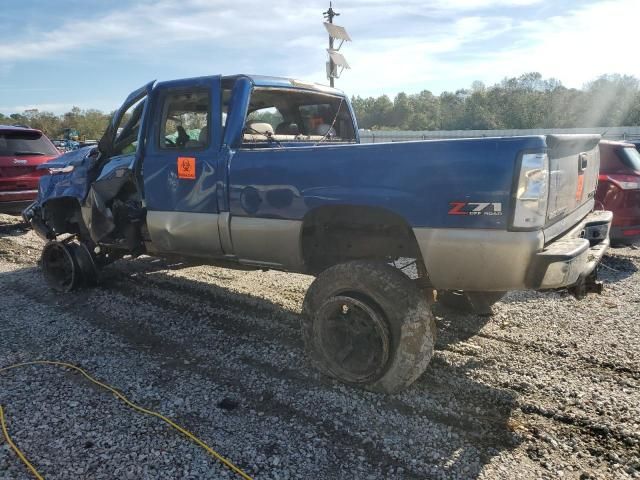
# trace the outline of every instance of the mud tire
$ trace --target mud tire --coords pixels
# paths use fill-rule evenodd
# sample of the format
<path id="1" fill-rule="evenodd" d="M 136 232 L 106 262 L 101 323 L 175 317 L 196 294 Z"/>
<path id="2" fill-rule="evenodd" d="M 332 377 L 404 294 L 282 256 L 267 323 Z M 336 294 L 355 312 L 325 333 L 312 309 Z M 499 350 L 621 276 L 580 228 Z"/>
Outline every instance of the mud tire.
<path id="1" fill-rule="evenodd" d="M 372 261 L 352 261 L 331 267 L 321 273 L 311 285 L 305 297 L 303 306 L 302 329 L 305 346 L 313 364 L 324 374 L 344 382 L 372 391 L 386 393 L 397 392 L 409 386 L 424 372 L 433 354 L 435 338 L 435 322 L 426 298 L 406 275 L 388 264 Z M 342 351 L 350 351 L 345 358 Z"/>

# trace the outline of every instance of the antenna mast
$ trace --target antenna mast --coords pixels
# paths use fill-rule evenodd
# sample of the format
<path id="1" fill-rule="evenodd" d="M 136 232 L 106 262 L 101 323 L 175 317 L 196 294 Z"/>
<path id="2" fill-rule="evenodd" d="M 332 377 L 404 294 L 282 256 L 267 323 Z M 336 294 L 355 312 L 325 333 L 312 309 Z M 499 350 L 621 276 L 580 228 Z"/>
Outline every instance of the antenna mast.
<path id="1" fill-rule="evenodd" d="M 340 15 L 332 7 L 332 2 L 330 2 L 330 7 L 323 15 L 325 19 L 324 25 L 329 35 L 329 47 L 327 50 L 329 57 L 327 64 L 327 76 L 330 82 L 330 86 L 334 88 L 334 79 L 339 77 L 342 72 L 345 68 L 349 69 L 350 67 L 344 57 L 339 51 L 344 41 L 351 41 L 351 39 L 346 31 L 343 27 L 333 24 L 333 18 Z M 341 40 L 338 49 L 334 48 L 334 39 Z M 341 67 L 340 73 L 337 67 Z"/>

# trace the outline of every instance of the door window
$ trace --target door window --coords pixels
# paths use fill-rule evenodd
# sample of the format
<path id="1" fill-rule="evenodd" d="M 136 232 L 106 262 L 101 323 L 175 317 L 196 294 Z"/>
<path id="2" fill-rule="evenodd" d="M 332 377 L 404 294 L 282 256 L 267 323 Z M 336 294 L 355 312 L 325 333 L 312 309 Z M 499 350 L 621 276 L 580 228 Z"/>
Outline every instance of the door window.
<path id="1" fill-rule="evenodd" d="M 165 96 L 162 113 L 160 137 L 160 145 L 161 149 L 182 150 L 194 150 L 207 148 L 210 143 L 209 127 L 210 111 L 210 94 L 207 89 L 195 90 L 172 92 Z"/>

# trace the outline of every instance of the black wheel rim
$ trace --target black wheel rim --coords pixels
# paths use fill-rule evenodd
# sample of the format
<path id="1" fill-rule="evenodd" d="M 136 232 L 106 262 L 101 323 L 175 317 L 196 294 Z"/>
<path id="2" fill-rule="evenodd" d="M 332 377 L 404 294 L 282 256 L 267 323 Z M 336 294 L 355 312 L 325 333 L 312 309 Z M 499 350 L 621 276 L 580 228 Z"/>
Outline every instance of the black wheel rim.
<path id="1" fill-rule="evenodd" d="M 374 380 L 382 374 L 388 362 L 391 339 L 386 319 L 377 306 L 367 300 L 345 295 L 331 297 L 318 310 L 314 324 L 314 336 L 318 348 L 331 372 L 342 381 L 353 383 L 362 383 Z"/>
<path id="2" fill-rule="evenodd" d="M 76 278 L 76 267 L 71 253 L 68 248 L 63 244 L 57 242 L 48 244 L 44 249 L 42 255 L 42 265 L 45 279 L 50 286 L 56 290 L 61 291 L 69 291 L 75 286 Z"/>

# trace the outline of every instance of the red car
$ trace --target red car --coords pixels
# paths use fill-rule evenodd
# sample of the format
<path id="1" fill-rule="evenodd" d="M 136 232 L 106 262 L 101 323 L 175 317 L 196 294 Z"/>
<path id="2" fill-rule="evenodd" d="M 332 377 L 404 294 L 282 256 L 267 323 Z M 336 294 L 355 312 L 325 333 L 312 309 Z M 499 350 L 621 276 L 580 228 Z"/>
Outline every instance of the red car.
<path id="1" fill-rule="evenodd" d="M 624 142 L 606 141 L 602 140 L 600 144 L 600 167 L 599 182 L 596 194 L 597 206 L 603 209 L 612 211 L 614 215 L 610 235 L 613 244 L 630 244 L 640 240 L 640 154 L 633 144 Z"/>
<path id="2" fill-rule="evenodd" d="M 59 152 L 50 140 L 40 131 L 26 127 L 0 125 L 0 212 L 16 214 L 21 213 L 22 209 L 35 200 L 37 193 L 39 178 L 47 170 L 36 170 L 37 166 L 58 156 Z"/>

